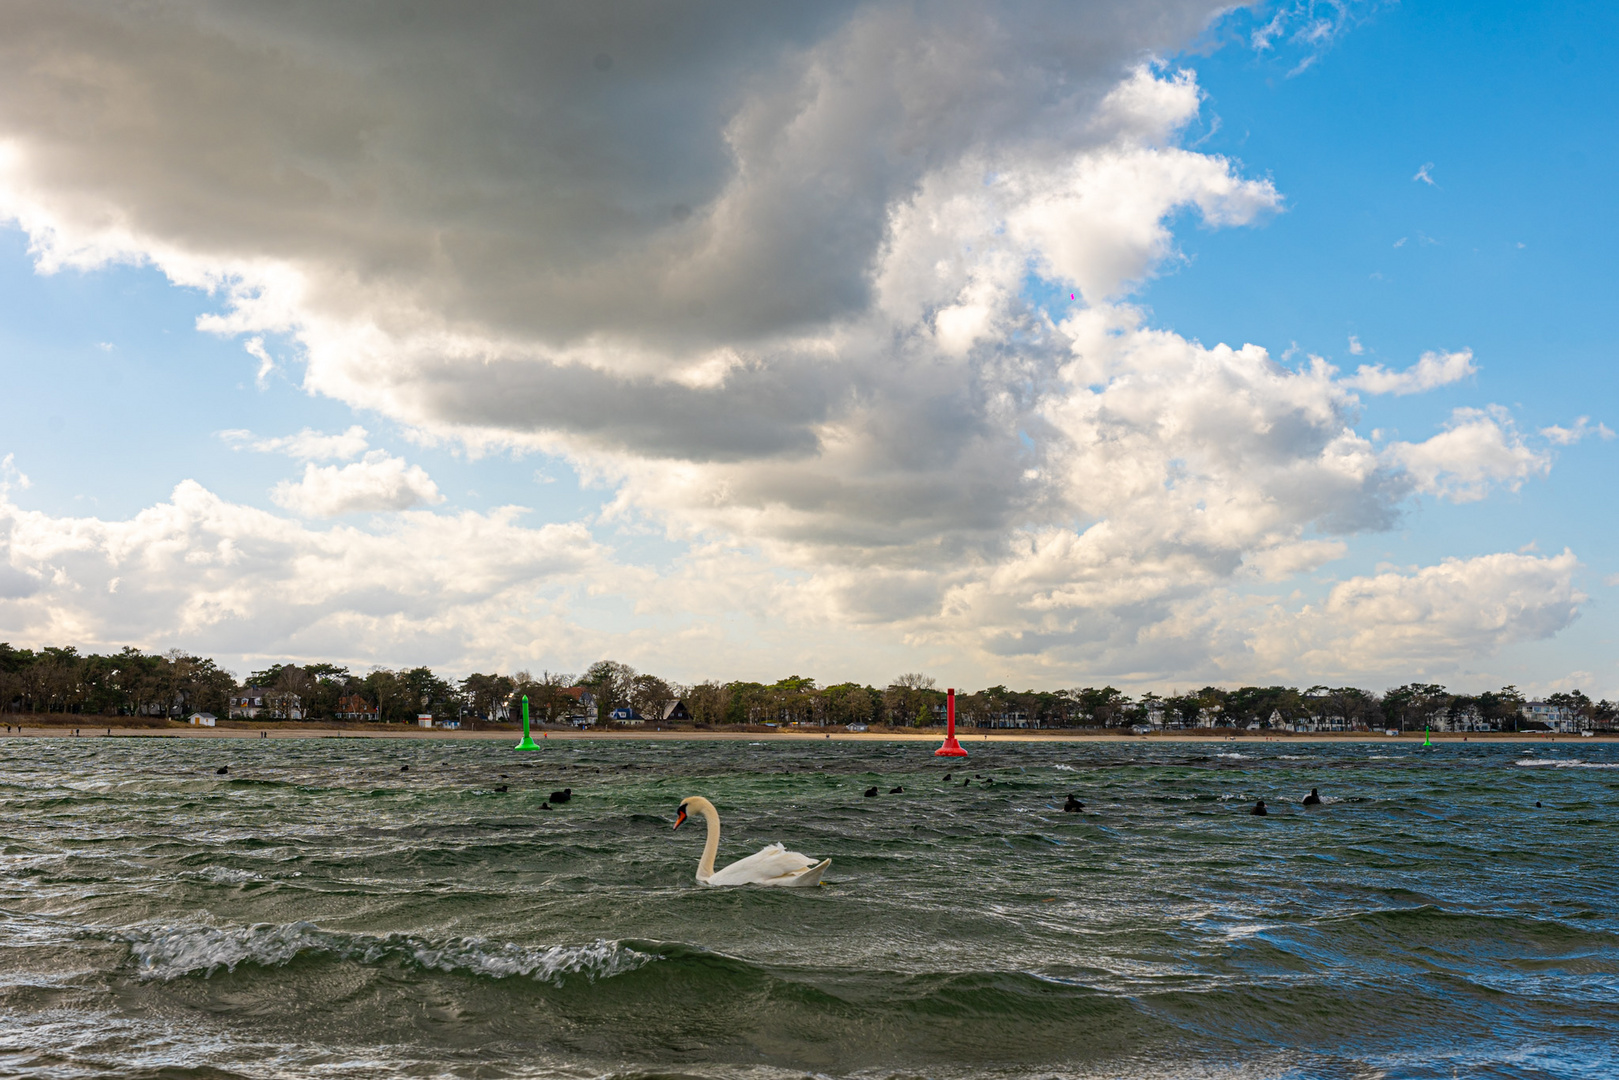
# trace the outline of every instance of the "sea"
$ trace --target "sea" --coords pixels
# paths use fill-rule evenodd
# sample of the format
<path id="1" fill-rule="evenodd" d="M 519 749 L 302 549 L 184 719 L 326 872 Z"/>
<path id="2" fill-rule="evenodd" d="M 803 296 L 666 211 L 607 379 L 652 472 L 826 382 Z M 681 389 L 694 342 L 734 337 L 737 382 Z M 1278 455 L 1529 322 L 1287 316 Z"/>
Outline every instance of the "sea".
<path id="1" fill-rule="evenodd" d="M 0 740 L 0 1076 L 38 1078 L 786 1078 L 1512 1078 L 1619 1077 L 1619 746 L 1575 740 L 1539 743 L 1002 742 L 968 739 L 969 759 L 939 760 L 923 742 L 551 740 L 527 754 L 504 742 L 451 740 L 30 738 Z M 693 879 L 704 837 L 700 820 L 673 831 L 677 803 L 689 794 L 709 797 L 723 816 L 720 866 L 775 841 L 833 865 L 819 889 L 705 888 Z"/>

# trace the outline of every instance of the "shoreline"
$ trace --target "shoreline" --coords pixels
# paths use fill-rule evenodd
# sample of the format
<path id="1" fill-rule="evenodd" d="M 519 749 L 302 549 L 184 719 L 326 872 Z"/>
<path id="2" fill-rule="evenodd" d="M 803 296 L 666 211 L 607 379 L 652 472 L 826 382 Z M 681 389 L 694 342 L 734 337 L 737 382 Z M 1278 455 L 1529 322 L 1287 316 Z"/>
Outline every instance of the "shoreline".
<path id="1" fill-rule="evenodd" d="M 192 727 L 188 725 L 127 727 L 102 724 L 11 725 L 11 732 L 0 730 L 0 740 L 52 738 L 65 739 L 147 738 L 152 739 L 372 739 L 456 741 L 513 741 L 521 736 L 518 730 L 423 729 L 405 726 L 353 728 L 280 722 L 273 726 Z M 958 740 L 966 746 L 1011 743 L 1213 743 L 1264 744 L 1351 743 L 1401 744 L 1422 740 L 1423 733 L 1413 732 L 1392 736 L 1377 732 L 1236 734 L 1158 733 L 1145 735 L 1054 730 L 962 733 L 958 728 Z M 534 739 L 542 745 L 550 741 L 738 741 L 941 742 L 944 732 L 853 732 L 830 730 L 751 731 L 641 730 L 590 731 L 571 729 L 533 731 Z M 1599 733 L 1589 737 L 1567 733 L 1446 733 L 1428 733 L 1433 744 L 1535 743 L 1570 742 L 1581 744 L 1619 742 L 1619 733 Z"/>

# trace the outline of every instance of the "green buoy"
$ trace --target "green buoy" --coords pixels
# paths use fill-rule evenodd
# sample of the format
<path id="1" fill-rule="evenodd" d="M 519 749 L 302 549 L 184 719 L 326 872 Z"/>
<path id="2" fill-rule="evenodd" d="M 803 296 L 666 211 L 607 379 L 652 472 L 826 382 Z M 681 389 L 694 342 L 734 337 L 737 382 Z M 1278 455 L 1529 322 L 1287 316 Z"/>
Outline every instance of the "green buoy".
<path id="1" fill-rule="evenodd" d="M 528 698 L 524 694 L 522 701 L 523 734 L 520 742 L 516 745 L 515 749 L 534 751 L 541 749 L 532 739 L 530 733 L 530 723 Z"/>
<path id="2" fill-rule="evenodd" d="M 1429 738 L 1429 729 L 1427 724 L 1425 724 L 1425 737 L 1424 746 L 1432 746 L 1431 742 Z"/>

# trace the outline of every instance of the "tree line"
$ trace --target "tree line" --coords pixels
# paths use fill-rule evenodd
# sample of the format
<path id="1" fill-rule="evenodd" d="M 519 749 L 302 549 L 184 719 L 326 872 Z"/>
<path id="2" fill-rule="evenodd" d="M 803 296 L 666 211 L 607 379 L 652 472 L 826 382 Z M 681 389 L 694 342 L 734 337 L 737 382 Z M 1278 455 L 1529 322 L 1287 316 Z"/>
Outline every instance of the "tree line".
<path id="1" fill-rule="evenodd" d="M 475 673 L 454 681 L 425 668 L 377 669 L 360 674 L 333 663 L 277 664 L 248 674 L 242 682 L 210 659 L 175 650 L 157 655 L 130 648 L 109 654 L 82 654 L 70 646 L 22 650 L 0 642 L 0 712 L 120 716 L 179 717 L 196 710 L 228 716 L 231 698 L 252 690 L 272 717 L 323 719 L 362 713 L 383 722 L 405 723 L 428 711 L 441 718 L 516 721 L 523 697 L 539 723 L 585 719 L 604 725 L 615 722 L 615 714 L 645 723 L 672 724 L 932 727 L 945 720 L 946 695 L 929 676 L 908 672 L 882 688 L 848 681 L 826 685 L 796 674 L 772 683 L 707 681 L 685 686 L 607 659 L 580 673 Z M 1450 728 L 1520 730 L 1541 726 L 1524 715 L 1525 698 L 1513 686 L 1474 694 L 1453 693 L 1439 684 L 1411 683 L 1379 692 L 1353 687 L 1205 687 L 1196 691 L 1131 696 L 1111 686 L 1015 691 L 1001 685 L 958 694 L 958 722 L 970 728 L 1117 728 L 1141 725 L 1175 728 L 1311 727 L 1332 730 Z M 1583 727 L 1611 729 L 1619 718 L 1619 705 L 1572 690 L 1545 699 Z M 680 702 L 690 720 L 665 719 Z"/>

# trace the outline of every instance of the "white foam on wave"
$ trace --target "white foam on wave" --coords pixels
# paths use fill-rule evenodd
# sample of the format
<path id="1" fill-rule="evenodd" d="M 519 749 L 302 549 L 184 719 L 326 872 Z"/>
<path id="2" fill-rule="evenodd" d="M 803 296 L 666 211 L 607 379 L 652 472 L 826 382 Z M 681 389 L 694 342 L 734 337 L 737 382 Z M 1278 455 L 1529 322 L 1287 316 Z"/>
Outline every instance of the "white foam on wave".
<path id="1" fill-rule="evenodd" d="M 1054 766 L 1056 770 L 1061 771 L 1075 772 L 1080 771 L 1075 767 L 1070 765 L 1058 763 Z"/>
<path id="2" fill-rule="evenodd" d="M 1609 769 L 1619 768 L 1619 763 L 1611 763 L 1591 762 L 1579 759 L 1524 758 L 1513 763 L 1518 766 L 1535 767 Z"/>
<path id="3" fill-rule="evenodd" d="M 1222 753 L 1215 755 L 1222 758 L 1246 760 L 1251 760 L 1251 756 L 1233 752 L 1227 753 Z"/>
<path id="4" fill-rule="evenodd" d="M 268 880 L 264 875 L 243 869 L 219 866 L 208 866 L 200 869 L 184 871 L 179 876 L 195 880 L 200 880 L 218 884 L 242 884 L 251 882 Z"/>
<path id="5" fill-rule="evenodd" d="M 431 969 L 497 978 L 528 977 L 560 986 L 565 975 L 582 975 L 591 980 L 604 979 L 636 969 L 659 958 L 606 939 L 578 945 L 560 945 L 538 948 L 468 936 L 437 943 L 407 934 L 372 935 L 325 930 L 309 922 L 224 928 L 200 925 L 174 925 L 137 928 L 123 935 L 142 978 L 169 980 L 198 973 L 206 978 L 221 970 L 233 971 L 244 962 L 267 967 L 282 966 L 301 955 L 317 955 L 372 964 L 387 960 L 404 960 Z"/>

